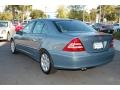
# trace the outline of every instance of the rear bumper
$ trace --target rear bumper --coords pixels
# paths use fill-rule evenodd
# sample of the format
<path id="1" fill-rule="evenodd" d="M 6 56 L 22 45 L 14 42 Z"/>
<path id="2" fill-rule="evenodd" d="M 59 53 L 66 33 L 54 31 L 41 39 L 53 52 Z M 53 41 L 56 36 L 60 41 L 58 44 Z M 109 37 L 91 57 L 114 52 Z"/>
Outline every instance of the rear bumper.
<path id="1" fill-rule="evenodd" d="M 64 52 L 58 53 L 52 53 L 52 55 L 51 55 L 53 60 L 54 66 L 55 68 L 66 69 L 76 69 L 85 68 L 92 67 L 104 64 L 109 62 L 113 59 L 114 55 L 114 49 L 109 49 L 109 50 L 104 52 L 98 53 L 89 53 L 85 52 L 73 53 Z"/>

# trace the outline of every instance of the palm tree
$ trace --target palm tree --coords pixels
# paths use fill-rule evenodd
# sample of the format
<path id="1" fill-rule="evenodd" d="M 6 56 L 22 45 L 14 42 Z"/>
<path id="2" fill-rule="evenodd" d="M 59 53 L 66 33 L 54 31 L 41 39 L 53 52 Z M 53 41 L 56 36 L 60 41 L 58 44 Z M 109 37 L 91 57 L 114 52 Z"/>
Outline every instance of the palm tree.
<path id="1" fill-rule="evenodd" d="M 5 7 L 5 11 L 12 12 L 13 18 L 13 20 L 17 18 L 15 17 L 18 15 L 16 15 L 18 10 L 20 9 L 19 6 L 20 5 L 8 5 Z"/>
<path id="2" fill-rule="evenodd" d="M 24 21 L 25 15 L 26 14 L 31 11 L 32 11 L 32 5 L 21 5 L 20 8 L 22 12 L 22 21 Z"/>

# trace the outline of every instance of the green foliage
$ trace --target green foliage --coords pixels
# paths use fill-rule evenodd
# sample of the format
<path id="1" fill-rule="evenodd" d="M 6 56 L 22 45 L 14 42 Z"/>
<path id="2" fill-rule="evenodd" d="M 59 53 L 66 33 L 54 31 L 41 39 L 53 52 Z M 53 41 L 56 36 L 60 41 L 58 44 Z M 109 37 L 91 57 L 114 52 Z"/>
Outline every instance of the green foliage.
<path id="1" fill-rule="evenodd" d="M 83 20 L 84 18 L 85 21 L 89 21 L 90 19 L 90 15 L 89 17 L 88 11 L 87 13 L 84 9 L 83 11 L 84 5 L 71 5 L 67 8 L 69 8 L 69 12 L 68 16 L 70 19 L 74 19 Z"/>
<path id="2" fill-rule="evenodd" d="M 116 20 L 117 16 L 116 18 L 116 13 L 115 6 L 111 5 L 101 5 L 101 20 L 102 22 L 105 17 L 108 21 L 112 21 Z M 100 6 L 98 6 L 97 9 L 98 13 L 100 13 Z"/>
<path id="3" fill-rule="evenodd" d="M 85 21 L 89 22 L 90 20 L 90 14 L 88 12 L 84 11 L 84 21 Z"/>
<path id="4" fill-rule="evenodd" d="M 5 11 L 10 12 L 12 13 L 13 17 L 13 19 L 19 19 L 23 20 L 25 17 L 24 15 L 26 11 L 32 11 L 32 5 L 8 5 L 5 7 Z M 20 17 L 22 18 L 19 18 Z"/>
<path id="5" fill-rule="evenodd" d="M 12 17 L 12 13 L 8 12 L 2 12 L 4 13 L 0 13 L 0 20 L 12 20 L 13 16 Z"/>
<path id="6" fill-rule="evenodd" d="M 39 10 L 33 10 L 30 15 L 31 18 L 32 16 L 32 19 L 41 18 L 45 18 L 46 16 L 43 11 Z"/>
<path id="7" fill-rule="evenodd" d="M 67 16 L 67 11 L 63 5 L 59 6 L 59 8 L 57 9 L 57 13 L 56 17 L 59 18 L 66 18 Z"/>
<path id="8" fill-rule="evenodd" d="M 25 11 L 32 11 L 32 5 L 8 5 L 5 7 L 5 11 L 9 11 L 10 12 L 15 11 L 13 12 L 18 11 L 22 11 L 20 12 Z"/>
<path id="9" fill-rule="evenodd" d="M 91 21 L 95 21 L 96 19 L 96 14 L 97 10 L 96 9 L 92 9 L 90 12 L 90 19 Z"/>
<path id="10" fill-rule="evenodd" d="M 120 41 L 120 32 L 115 32 L 113 35 L 113 36 L 115 39 L 119 39 Z"/>

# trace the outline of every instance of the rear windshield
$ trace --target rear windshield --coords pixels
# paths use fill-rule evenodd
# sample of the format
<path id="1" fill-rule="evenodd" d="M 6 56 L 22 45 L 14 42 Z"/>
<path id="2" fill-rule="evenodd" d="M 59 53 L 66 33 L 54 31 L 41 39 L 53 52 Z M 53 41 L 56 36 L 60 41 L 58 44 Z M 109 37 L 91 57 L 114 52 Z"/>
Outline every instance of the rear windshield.
<path id="1" fill-rule="evenodd" d="M 0 22 L 0 27 L 8 27 L 8 22 Z"/>
<path id="2" fill-rule="evenodd" d="M 80 21 L 76 20 L 62 20 L 60 21 L 53 21 L 56 26 L 60 32 L 72 32 L 76 31 L 85 32 L 90 32 L 95 31 L 93 28 L 86 24 Z"/>

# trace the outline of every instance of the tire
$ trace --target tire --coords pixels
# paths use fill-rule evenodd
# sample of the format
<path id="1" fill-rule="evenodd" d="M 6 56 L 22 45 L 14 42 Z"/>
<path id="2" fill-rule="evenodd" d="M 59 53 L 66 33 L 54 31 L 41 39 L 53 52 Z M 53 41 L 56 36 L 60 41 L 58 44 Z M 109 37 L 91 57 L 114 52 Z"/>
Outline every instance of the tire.
<path id="1" fill-rule="evenodd" d="M 51 57 L 49 53 L 48 52 L 44 50 L 44 51 L 41 52 L 40 59 L 40 67 L 43 72 L 43 73 L 47 74 L 47 75 L 55 72 L 57 70 L 55 70 L 53 62 Z"/>
<path id="2" fill-rule="evenodd" d="M 11 50 L 12 54 L 16 54 L 16 48 L 14 40 L 11 40 L 10 45 Z"/>
<path id="3" fill-rule="evenodd" d="M 8 31 L 7 36 L 7 41 L 10 41 L 11 39 L 10 33 Z"/>

